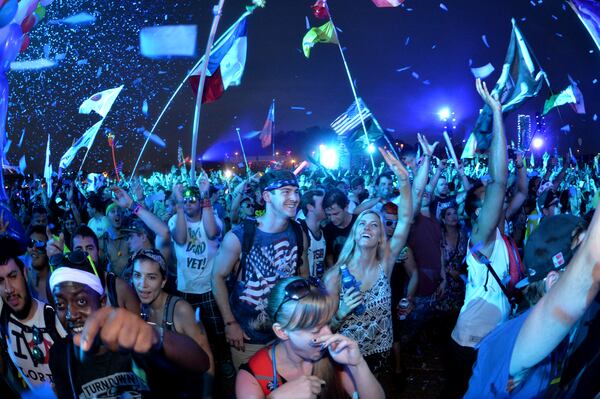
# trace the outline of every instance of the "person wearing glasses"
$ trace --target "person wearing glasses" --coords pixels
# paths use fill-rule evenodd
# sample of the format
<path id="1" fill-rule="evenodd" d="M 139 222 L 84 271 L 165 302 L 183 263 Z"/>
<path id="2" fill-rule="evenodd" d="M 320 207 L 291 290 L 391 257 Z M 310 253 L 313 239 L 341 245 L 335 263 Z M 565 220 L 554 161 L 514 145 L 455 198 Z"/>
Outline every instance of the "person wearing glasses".
<path id="1" fill-rule="evenodd" d="M 337 263 L 325 276 L 325 281 L 329 291 L 340 300 L 339 308 L 333 320 L 333 325 L 341 333 L 359 342 L 360 350 L 375 375 L 381 375 L 388 371 L 393 339 L 392 326 L 392 311 L 390 277 L 397 259 L 406 242 L 413 212 L 412 206 L 411 187 L 407 170 L 390 152 L 379 149 L 385 160 L 398 179 L 400 195 L 396 200 L 398 204 L 398 220 L 391 239 L 387 239 L 380 213 L 372 210 L 363 211 L 357 218 L 343 247 Z M 343 264 L 361 284 L 360 291 L 355 288 L 342 289 L 341 268 Z M 365 311 L 359 314 L 353 310 L 363 303 Z"/>
<path id="2" fill-rule="evenodd" d="M 360 398 L 378 399 L 386 397 L 383 389 L 370 370 L 360 351 L 356 341 L 341 334 L 333 334 L 329 325 L 337 310 L 338 302 L 335 296 L 329 295 L 323 287 L 299 277 L 291 277 L 279 281 L 270 292 L 267 309 L 272 325 L 272 329 L 277 338 L 275 342 L 254 354 L 247 363 L 243 364 L 236 379 L 236 394 L 238 398 L 249 399 L 260 399 L 264 398 L 281 399 L 289 398 L 300 399 L 325 399 L 354 397 L 357 393 Z"/>
<path id="3" fill-rule="evenodd" d="M 5 369 L 4 375 L 15 394 L 25 390 L 39 387 L 45 384 L 52 385 L 55 381 L 49 365 L 49 349 L 58 338 L 66 336 L 66 332 L 58 320 L 52 308 L 40 300 L 33 297 L 28 286 L 28 278 L 23 261 L 19 258 L 22 254 L 17 251 L 18 244 L 14 239 L 8 236 L 1 236 L 0 241 L 0 312 L 0 331 L 1 339 L 0 346 Z M 0 395 L 4 397 L 4 391 Z"/>
<path id="4" fill-rule="evenodd" d="M 211 278 L 213 266 L 213 261 L 219 245 L 219 238 L 223 229 L 223 224 L 215 211 L 209 198 L 209 185 L 208 177 L 203 173 L 198 180 L 199 186 L 184 187 L 177 183 L 173 188 L 173 194 L 177 202 L 177 213 L 167 222 L 174 245 L 177 264 L 177 290 L 182 293 L 185 300 L 193 307 L 195 311 L 199 311 L 202 323 L 206 329 L 208 340 L 218 362 L 218 376 L 225 375 L 233 375 L 233 371 L 228 361 L 229 353 L 225 339 L 223 320 L 211 291 Z"/>
<path id="5" fill-rule="evenodd" d="M 48 303 L 47 284 L 47 280 L 49 273 L 48 257 L 46 254 L 46 226 L 37 225 L 35 226 L 30 226 L 28 230 L 28 235 L 30 239 L 27 250 L 27 254 L 30 262 L 26 270 L 28 277 L 28 284 L 31 290 L 33 297 L 42 301 Z"/>
<path id="6" fill-rule="evenodd" d="M 86 252 L 74 251 L 67 256 L 60 254 L 52 258 L 53 270 L 49 282 L 60 321 L 66 326 L 69 335 L 55 342 L 50 351 L 50 368 L 55 378 L 55 390 L 59 398 L 73 398 L 88 399 L 100 397 L 121 397 L 126 394 L 130 397 L 184 397 L 178 389 L 184 382 L 196 379 L 209 368 L 209 357 L 191 337 L 148 324 L 137 315 L 124 309 L 105 306 L 106 296 L 96 267 Z"/>

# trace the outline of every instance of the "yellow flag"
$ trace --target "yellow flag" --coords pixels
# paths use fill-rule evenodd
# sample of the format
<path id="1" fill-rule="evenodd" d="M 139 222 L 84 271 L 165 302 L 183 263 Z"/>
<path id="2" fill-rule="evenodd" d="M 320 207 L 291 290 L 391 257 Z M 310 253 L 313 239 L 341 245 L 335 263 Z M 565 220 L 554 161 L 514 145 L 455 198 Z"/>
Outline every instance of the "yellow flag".
<path id="1" fill-rule="evenodd" d="M 317 43 L 327 43 L 338 44 L 334 29 L 335 29 L 334 24 L 330 21 L 321 26 L 313 28 L 308 31 L 305 35 L 302 43 L 304 54 L 309 59 L 311 48 Z"/>

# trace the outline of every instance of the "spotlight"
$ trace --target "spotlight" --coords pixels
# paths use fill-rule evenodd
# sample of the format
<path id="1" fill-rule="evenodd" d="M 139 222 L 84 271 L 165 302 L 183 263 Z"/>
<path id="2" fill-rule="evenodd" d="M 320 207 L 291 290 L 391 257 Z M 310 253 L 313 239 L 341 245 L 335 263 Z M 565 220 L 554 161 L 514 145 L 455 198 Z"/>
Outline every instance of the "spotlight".
<path id="1" fill-rule="evenodd" d="M 447 107 L 443 107 L 438 113 L 439 118 L 444 121 L 450 118 L 451 114 L 451 112 L 449 108 Z"/>
<path id="2" fill-rule="evenodd" d="M 337 152 L 335 148 L 330 148 L 324 145 L 319 145 L 320 157 L 320 161 L 321 165 L 327 169 L 333 170 L 338 169 L 339 165 L 339 158 Z"/>
<path id="3" fill-rule="evenodd" d="M 540 149 L 543 146 L 544 142 L 542 138 L 537 137 L 535 138 L 534 138 L 532 142 L 532 146 L 536 149 Z"/>
<path id="4" fill-rule="evenodd" d="M 375 153 L 376 149 L 374 144 L 372 143 L 370 143 L 367 147 L 367 151 L 370 155 L 371 154 Z"/>
<path id="5" fill-rule="evenodd" d="M 232 175 L 232 171 L 230 170 L 225 170 L 224 174 L 225 178 L 230 178 Z"/>

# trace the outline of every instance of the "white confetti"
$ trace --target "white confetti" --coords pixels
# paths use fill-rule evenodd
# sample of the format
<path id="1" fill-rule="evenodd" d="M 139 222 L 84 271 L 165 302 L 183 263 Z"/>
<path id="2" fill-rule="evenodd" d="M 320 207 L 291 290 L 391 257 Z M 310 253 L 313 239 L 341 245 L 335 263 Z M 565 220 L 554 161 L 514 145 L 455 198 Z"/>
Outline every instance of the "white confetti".
<path id="1" fill-rule="evenodd" d="M 440 3 L 440 8 L 445 11 L 447 12 L 448 10 L 447 6 L 443 3 Z"/>
<path id="2" fill-rule="evenodd" d="M 10 66 L 11 70 L 18 71 L 27 71 L 44 69 L 53 67 L 57 65 L 56 62 L 51 60 L 42 58 L 42 59 L 23 61 L 16 61 L 11 63 Z"/>
<path id="3" fill-rule="evenodd" d="M 477 78 L 484 79 L 491 75 L 495 69 L 491 63 L 489 63 L 481 67 L 470 68 L 472 73 L 476 79 Z"/>
<path id="4" fill-rule="evenodd" d="M 402 67 L 396 70 L 398 72 L 402 72 L 407 70 L 411 68 L 411 66 L 404 66 L 406 67 Z"/>
<path id="5" fill-rule="evenodd" d="M 413 73 L 411 74 L 415 79 L 419 79 L 419 74 L 415 72 L 411 72 Z"/>
<path id="6" fill-rule="evenodd" d="M 407 46 L 410 42 L 410 36 L 406 38 L 405 41 L 404 45 Z"/>
<path id="7" fill-rule="evenodd" d="M 598 117 L 597 114 L 594 114 L 592 119 L 594 120 L 592 121 L 597 121 Z"/>
<path id="8" fill-rule="evenodd" d="M 482 36 L 482 40 L 484 44 L 487 48 L 490 48 L 490 46 L 487 40 L 487 38 L 485 34 L 483 35 Z"/>

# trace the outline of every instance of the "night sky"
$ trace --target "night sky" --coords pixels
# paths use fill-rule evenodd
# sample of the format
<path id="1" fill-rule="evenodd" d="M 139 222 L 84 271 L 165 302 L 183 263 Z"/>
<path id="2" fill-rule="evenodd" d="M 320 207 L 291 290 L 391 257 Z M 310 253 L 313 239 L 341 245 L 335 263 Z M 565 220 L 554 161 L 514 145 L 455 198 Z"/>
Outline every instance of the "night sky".
<path id="1" fill-rule="evenodd" d="M 458 123 L 457 136 L 466 136 L 482 104 L 476 93 L 470 68 L 492 63 L 496 70 L 487 80 L 489 87 L 497 81 L 512 30 L 510 20 L 514 17 L 550 80 L 554 93 L 567 87 L 569 73 L 578 83 L 585 99 L 587 115 L 578 115 L 567 105 L 547 115 L 548 131 L 564 152 L 569 145 L 586 153 L 600 150 L 600 121 L 593 118 L 600 111 L 600 52 L 569 6 L 560 1 L 444 1 L 445 11 L 439 1 L 407 0 L 403 7 L 378 9 L 368 0 L 330 0 L 329 5 L 360 95 L 385 129 L 391 129 L 395 137 L 414 144 L 417 131 L 441 140 L 441 123 L 436 114 L 444 105 L 454 110 Z M 59 58 L 57 67 L 39 71 L 9 71 L 11 93 L 9 110 L 8 137 L 13 142 L 7 157 L 13 165 L 25 154 L 29 173 L 42 173 L 47 133 L 52 137 L 52 162 L 56 171 L 59 159 L 72 141 L 101 118 L 97 115 L 78 115 L 79 104 L 96 92 L 122 85 L 126 86 L 108 116 L 86 162 L 86 169 L 99 171 L 111 168 L 110 150 L 105 136 L 110 130 L 117 136 L 117 160 L 125 162 L 124 170 L 131 169 L 145 139 L 139 128 L 150 129 L 168 98 L 203 52 L 210 28 L 212 2 L 195 0 L 85 1 L 57 0 L 47 8 L 46 18 L 32 29 L 30 47 L 17 59 Z M 248 48 L 246 68 L 241 86 L 229 88 L 219 101 L 203 106 L 198 154 L 209 160 L 223 160 L 226 152 L 238 151 L 233 142 L 236 126 L 245 132 L 262 128 L 271 100 L 276 99 L 276 129 L 286 139 L 286 148 L 278 147 L 280 137 L 275 137 L 277 149 L 299 151 L 308 144 L 315 144 L 299 131 L 324 129 L 354 101 L 337 46 L 317 43 L 307 60 L 300 50 L 308 16 L 311 27 L 325 23 L 313 17 L 307 0 L 267 0 L 267 8 L 257 9 L 248 21 Z M 192 91 L 185 86 L 155 132 L 167 142 L 163 149 L 150 142 L 143 160 L 160 169 L 176 162 L 178 141 L 187 156 L 190 152 L 194 99 Z M 170 24 L 194 24 L 198 26 L 197 58 L 147 59 L 139 53 L 139 32 L 142 27 Z M 533 114 L 540 109 L 549 92 L 546 86 L 538 96 L 507 117 L 508 137 L 514 137 L 517 113 Z M 221 33 L 240 16 L 249 1 L 227 0 L 219 29 Z M 77 26 L 49 23 L 81 12 L 93 13 L 97 18 L 93 24 Z M 270 149 L 261 150 L 257 138 L 246 141 L 248 153 L 268 155 Z M 82 150 L 70 168 L 77 169 L 84 155 Z M 141 113 L 144 101 L 148 104 L 148 116 Z M 16 146 L 24 130 L 22 147 Z M 569 124 L 569 134 L 559 130 Z"/>

